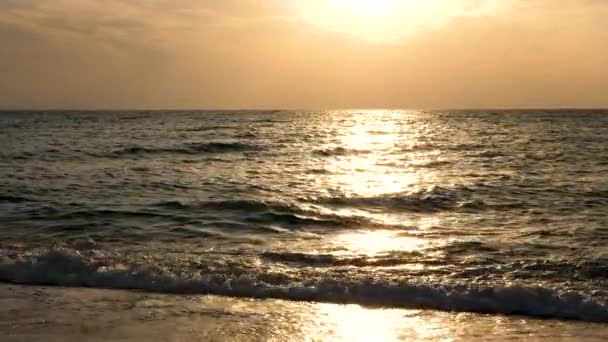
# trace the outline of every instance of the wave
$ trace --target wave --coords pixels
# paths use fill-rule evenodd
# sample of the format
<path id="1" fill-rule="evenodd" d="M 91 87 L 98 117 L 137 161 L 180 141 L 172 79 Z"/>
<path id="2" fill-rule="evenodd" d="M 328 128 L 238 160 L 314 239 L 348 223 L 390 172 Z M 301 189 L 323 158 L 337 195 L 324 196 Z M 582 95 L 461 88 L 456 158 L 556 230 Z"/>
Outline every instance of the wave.
<path id="1" fill-rule="evenodd" d="M 550 288 L 517 286 L 488 286 L 435 284 L 365 278 L 341 279 L 324 276 L 300 280 L 279 274 L 231 272 L 217 273 L 210 268 L 200 267 L 194 272 L 176 272 L 148 264 L 131 264 L 124 258 L 97 259 L 75 251 L 63 250 L 49 250 L 36 254 L 20 254 L 16 257 L 4 254 L 0 260 L 0 281 L 21 284 L 94 287 L 120 289 L 134 289 L 162 293 L 185 294 L 212 294 L 238 297 L 283 299 L 287 300 L 361 304 L 373 306 L 500 314 L 566 319 L 608 323 L 608 304 L 600 298 L 570 291 L 565 292 Z"/>
<path id="2" fill-rule="evenodd" d="M 153 117 L 151 115 L 143 114 L 145 115 L 140 115 L 124 116 L 120 116 L 119 115 L 118 120 L 126 121 L 135 120 L 149 119 Z"/>
<path id="3" fill-rule="evenodd" d="M 90 220 L 100 218 L 111 218 L 109 217 L 117 218 L 140 217 L 170 217 L 177 220 L 177 216 L 167 213 L 156 212 L 141 210 L 142 211 L 134 210 L 121 210 L 99 209 L 93 209 L 91 210 L 83 210 L 64 212 L 59 212 L 58 214 L 51 218 L 55 220 L 85 219 Z M 182 219 L 187 220 L 187 217 Z"/>
<path id="4" fill-rule="evenodd" d="M 341 147 L 334 147 L 336 148 L 322 149 L 315 150 L 312 152 L 316 155 L 324 157 L 339 156 L 344 156 L 370 153 L 370 151 L 368 150 L 360 150 L 348 149 Z"/>
<path id="5" fill-rule="evenodd" d="M 482 149 L 486 149 L 489 147 L 487 144 L 477 143 L 457 143 L 449 142 L 451 143 L 433 142 L 426 142 L 422 142 L 416 143 L 411 144 L 401 147 L 401 152 L 414 152 L 427 151 L 440 150 L 446 152 L 468 152 Z"/>
<path id="6" fill-rule="evenodd" d="M 305 215 L 289 213 L 282 213 L 267 212 L 245 218 L 244 221 L 251 223 L 267 225 L 278 224 L 294 227 L 304 227 L 309 228 L 313 227 L 338 228 L 354 228 L 372 224 L 371 222 L 361 218 L 347 217 L 335 215 L 321 215 L 317 214 L 313 215 Z"/>
<path id="7" fill-rule="evenodd" d="M 65 156 L 65 151 L 53 148 L 49 148 L 44 150 L 32 151 L 26 151 L 9 154 L 0 155 L 2 159 L 23 161 L 26 160 L 47 160 L 54 159 Z"/>
<path id="8" fill-rule="evenodd" d="M 176 201 L 161 202 L 156 204 L 156 206 L 167 208 L 176 209 L 194 210 L 199 209 L 230 210 L 234 210 L 250 212 L 274 210 L 281 211 L 285 211 L 301 213 L 306 211 L 294 203 L 278 201 L 272 201 L 240 199 L 241 200 L 220 200 L 200 201 L 187 203 Z"/>
<path id="9" fill-rule="evenodd" d="M 507 199 L 496 198 L 492 192 L 497 192 L 482 186 L 471 186 L 459 185 L 450 188 L 435 186 L 420 190 L 408 192 L 385 194 L 377 196 L 338 196 L 324 197 L 309 199 L 316 204 L 337 207 L 352 207 L 360 209 L 380 209 L 396 211 L 431 213 L 446 211 L 473 212 L 484 210 L 508 210 L 525 208 L 526 204 L 521 202 L 514 202 Z M 478 198 L 482 195 L 484 199 Z"/>
<path id="10" fill-rule="evenodd" d="M 383 208 L 419 212 L 433 212 L 457 208 L 461 199 L 457 191 L 464 191 L 464 187 L 462 190 L 454 190 L 438 187 L 432 187 L 428 189 L 419 191 L 367 197 L 348 197 L 344 196 L 320 198 L 314 199 L 315 203 L 334 206 L 346 206 L 360 208 Z"/>
<path id="11" fill-rule="evenodd" d="M 274 201 L 244 200 L 224 200 L 204 201 L 188 203 L 184 203 L 177 201 L 163 202 L 156 205 L 163 208 L 184 211 L 190 213 L 200 211 L 206 211 L 210 210 L 224 212 L 240 212 L 239 219 L 250 224 L 263 225 L 270 225 L 279 224 L 291 227 L 313 227 L 336 228 L 363 228 L 370 229 L 374 228 L 391 229 L 402 229 L 405 227 L 399 226 L 389 225 L 377 222 L 361 216 L 346 216 L 323 212 L 320 209 L 313 206 L 307 207 L 295 202 Z"/>
<path id="12" fill-rule="evenodd" d="M 2 202 L 9 203 L 18 203 L 31 202 L 34 200 L 24 197 L 20 196 L 8 195 L 4 195 L 0 194 L 0 203 L 4 203 Z"/>
<path id="13" fill-rule="evenodd" d="M 315 169 L 311 169 L 307 170 L 308 175 L 309 174 L 318 175 L 331 175 L 332 173 L 331 171 L 323 168 L 319 168 Z"/>
<path id="14" fill-rule="evenodd" d="M 216 125 L 214 126 L 206 126 L 187 128 L 178 129 L 175 131 L 186 132 L 205 132 L 210 131 L 225 130 L 236 129 L 238 128 L 234 126 L 220 125 Z"/>
<path id="15" fill-rule="evenodd" d="M 449 165 L 453 164 L 453 162 L 452 161 L 444 160 L 434 160 L 430 161 L 419 161 L 412 163 L 410 163 L 410 165 L 418 168 L 426 168 L 431 169 L 438 168 Z"/>
<path id="16" fill-rule="evenodd" d="M 306 206 L 295 202 L 248 200 L 216 200 L 187 202 L 169 201 L 138 207 L 97 207 L 93 208 L 75 207 L 49 206 L 45 213 L 45 220 L 52 222 L 62 222 L 61 225 L 50 225 L 60 231 L 64 226 L 70 228 L 70 221 L 78 224 L 83 220 L 92 224 L 102 224 L 112 220 L 134 219 L 143 224 L 151 220 L 183 224 L 193 224 L 198 226 L 215 227 L 235 231 L 248 231 L 280 233 L 290 231 L 310 230 L 319 229 L 323 231 L 330 229 L 370 229 L 399 230 L 410 229 L 403 226 L 386 224 L 361 216 L 346 216 L 324 211 L 314 206 Z M 283 230 L 274 229 L 279 225 Z"/>
<path id="17" fill-rule="evenodd" d="M 201 154 L 206 153 L 211 154 L 230 153 L 254 151 L 262 150 L 261 146 L 238 142 L 208 142 L 206 143 L 186 143 L 179 146 L 169 147 L 152 147 L 134 146 L 114 151 L 112 155 L 117 156 L 147 154 L 164 153 L 179 154 Z"/>
<path id="18" fill-rule="evenodd" d="M 359 257 L 342 257 L 331 254 L 312 254 L 292 252 L 264 252 L 261 256 L 266 259 L 274 262 L 298 264 L 304 267 L 308 267 L 312 266 L 319 267 L 338 267 L 342 266 L 353 267 L 390 267 L 403 265 L 423 263 L 430 264 L 434 263 L 434 259 L 423 260 L 421 252 L 394 252 L 383 255 L 372 257 L 363 256 Z"/>
<path id="19" fill-rule="evenodd" d="M 234 138 L 241 139 L 252 139 L 257 138 L 257 134 L 253 132 L 246 132 L 244 133 L 240 133 L 235 135 Z"/>

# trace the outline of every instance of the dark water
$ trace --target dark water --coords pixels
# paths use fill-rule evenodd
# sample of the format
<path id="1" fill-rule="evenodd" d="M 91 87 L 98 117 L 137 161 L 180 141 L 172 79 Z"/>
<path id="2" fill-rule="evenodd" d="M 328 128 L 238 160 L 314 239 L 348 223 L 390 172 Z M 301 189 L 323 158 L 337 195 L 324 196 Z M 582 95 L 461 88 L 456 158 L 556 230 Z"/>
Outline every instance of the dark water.
<path id="1" fill-rule="evenodd" d="M 608 111 L 456 111 L 448 112 L 374 111 L 276 112 L 4 112 L 0 117 L 0 281 L 21 283 L 123 288 L 176 293 L 209 293 L 234 296 L 357 303 L 366 305 L 515 314 L 608 322 Z"/>

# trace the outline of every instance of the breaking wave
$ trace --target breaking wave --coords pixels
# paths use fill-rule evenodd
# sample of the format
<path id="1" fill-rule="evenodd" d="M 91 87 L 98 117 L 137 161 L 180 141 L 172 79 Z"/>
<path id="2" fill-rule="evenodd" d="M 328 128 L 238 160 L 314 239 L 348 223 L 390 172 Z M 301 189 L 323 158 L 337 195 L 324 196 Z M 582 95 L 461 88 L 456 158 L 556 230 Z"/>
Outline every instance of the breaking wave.
<path id="1" fill-rule="evenodd" d="M 578 320 L 596 322 L 608 322 L 608 305 L 599 298 L 572 291 L 561 291 L 548 288 L 519 286 L 475 286 L 423 283 L 365 278 L 348 278 L 342 279 L 329 276 L 298 279 L 273 274 L 233 272 L 217 273 L 204 266 L 190 272 L 174 272 L 152 265 L 131 265 L 125 258 L 109 261 L 98 260 L 75 251 L 59 250 L 48 250 L 37 254 L 3 255 L 0 264 L 0 281 L 21 284 L 94 287 L 120 289 L 134 289 L 155 292 L 181 294 L 213 294 L 239 297 L 284 299 L 288 300 L 362 304 L 372 306 L 443 310 L 447 311 L 488 313 Z"/>

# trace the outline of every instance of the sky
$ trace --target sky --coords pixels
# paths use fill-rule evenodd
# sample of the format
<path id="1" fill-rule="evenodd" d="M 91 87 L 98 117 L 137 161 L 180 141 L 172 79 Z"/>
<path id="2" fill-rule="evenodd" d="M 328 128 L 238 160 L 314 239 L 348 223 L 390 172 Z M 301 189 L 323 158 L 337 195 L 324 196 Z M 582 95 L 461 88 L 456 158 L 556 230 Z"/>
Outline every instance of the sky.
<path id="1" fill-rule="evenodd" d="M 117 109 L 249 109 L 419 108 L 608 107 L 608 0 L 0 0 L 0 108 Z"/>

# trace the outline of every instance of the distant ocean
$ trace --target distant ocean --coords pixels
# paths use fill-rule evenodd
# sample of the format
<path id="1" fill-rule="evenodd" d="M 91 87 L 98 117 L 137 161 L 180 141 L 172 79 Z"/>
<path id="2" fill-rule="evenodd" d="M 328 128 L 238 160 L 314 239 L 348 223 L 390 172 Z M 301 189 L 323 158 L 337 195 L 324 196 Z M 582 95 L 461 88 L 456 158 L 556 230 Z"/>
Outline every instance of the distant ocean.
<path id="1" fill-rule="evenodd" d="M 461 111 L 378 111 L 352 110 L 311 112 L 282 111 L 20 112 L 0 112 L 0 281 L 10 283 L 132 289 L 164 293 L 216 295 L 370 305 L 376 307 L 421 309 L 521 315 L 608 323 L 608 111 L 577 110 Z"/>

